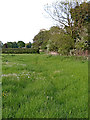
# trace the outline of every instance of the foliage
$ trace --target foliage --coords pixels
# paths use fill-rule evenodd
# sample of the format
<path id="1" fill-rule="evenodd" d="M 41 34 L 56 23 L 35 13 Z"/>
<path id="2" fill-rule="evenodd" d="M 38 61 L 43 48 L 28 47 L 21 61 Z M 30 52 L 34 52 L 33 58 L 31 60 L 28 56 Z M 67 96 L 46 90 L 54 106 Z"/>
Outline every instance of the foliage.
<path id="1" fill-rule="evenodd" d="M 30 41 L 29 43 L 25 44 L 26 49 L 27 48 L 31 48 L 32 44 Z"/>
<path id="2" fill-rule="evenodd" d="M 83 29 L 81 33 L 79 34 L 79 38 L 76 38 L 76 42 L 75 45 L 76 49 L 79 49 L 84 50 L 88 49 L 89 45 L 88 44 L 88 29 L 85 27 L 83 27 Z"/>
<path id="3" fill-rule="evenodd" d="M 8 49 L 9 48 L 13 48 L 13 43 L 11 42 L 7 42 Z"/>
<path id="4" fill-rule="evenodd" d="M 64 34 L 56 34 L 52 35 L 51 39 L 49 39 L 53 42 L 50 44 L 50 51 L 54 51 L 52 50 L 57 51 L 61 54 L 68 54 L 71 48 L 72 49 L 74 46 L 74 41 L 71 36 L 68 35 L 63 33 Z"/>
<path id="5" fill-rule="evenodd" d="M 39 48 L 46 49 L 46 45 L 49 38 L 49 34 L 47 30 L 43 31 L 42 30 L 34 37 L 33 42 L 33 46 L 34 48 L 38 48 L 39 50 Z"/>
<path id="6" fill-rule="evenodd" d="M 12 42 L 13 44 L 12 48 L 18 48 L 17 42 Z"/>
<path id="7" fill-rule="evenodd" d="M 23 41 L 19 41 L 17 42 L 18 48 L 20 48 L 25 47 L 25 43 Z"/>
<path id="8" fill-rule="evenodd" d="M 33 46 L 37 48 L 36 46 L 38 46 L 38 48 L 42 49 L 46 49 L 47 47 L 47 52 L 52 51 L 56 51 L 62 54 L 62 52 L 60 52 L 60 49 L 62 49 L 63 53 L 66 53 L 65 51 L 67 51 L 67 53 L 74 47 L 74 41 L 70 35 L 66 34 L 64 30 L 63 29 L 58 27 L 59 26 L 54 26 L 49 29 L 51 30 L 45 31 L 41 31 L 34 37 L 34 41 Z"/>
<path id="9" fill-rule="evenodd" d="M 65 29 L 67 34 L 71 36 L 74 39 L 75 45 L 76 50 L 78 45 L 78 48 L 83 49 L 81 48 L 86 49 L 88 48 L 87 39 L 88 36 L 86 31 L 84 35 L 83 36 L 83 32 L 85 28 L 88 29 L 87 26 L 88 28 L 88 21 L 90 21 L 89 19 L 88 12 L 88 8 L 89 8 L 88 6 L 90 3 L 85 1 L 83 2 L 82 2 L 75 0 L 71 2 L 72 1 L 60 1 L 59 3 L 59 0 L 56 2 L 55 2 L 51 5 L 46 5 L 45 11 L 47 12 L 49 16 L 57 22 L 59 26 Z M 77 42 L 78 40 L 79 38 L 79 42 Z M 60 49 L 62 49 L 61 47 Z"/>
<path id="10" fill-rule="evenodd" d="M 16 42 L 7 42 L 6 45 L 7 43 L 7 48 L 18 48 L 18 46 Z"/>
<path id="11" fill-rule="evenodd" d="M 88 4 L 90 3 L 83 2 L 82 4 L 78 4 L 77 2 L 77 6 L 76 4 L 75 8 L 71 8 L 70 12 L 71 14 L 72 19 L 74 22 L 73 26 L 72 26 L 74 37 L 75 38 L 77 39 L 78 38 L 82 43 L 81 39 L 82 35 L 83 35 L 83 37 L 87 35 L 88 36 L 87 34 L 88 26 Z M 83 33 L 84 30 L 84 35 L 81 33 Z M 85 41 L 86 40 L 87 42 L 87 39 L 83 40 Z M 87 30 L 85 30 L 86 28 Z"/>
<path id="12" fill-rule="evenodd" d="M 74 26 L 80 28 L 81 29 L 84 25 L 88 23 L 88 3 L 84 2 L 83 3 L 79 5 L 77 2 L 77 4 L 73 9 L 72 7 L 70 11 L 71 15 L 71 16 L 74 21 Z"/>
<path id="13" fill-rule="evenodd" d="M 57 34 L 61 34 L 65 32 L 64 29 L 63 29 L 58 26 L 52 26 L 49 31 L 50 35 Z"/>
<path id="14" fill-rule="evenodd" d="M 2 53 L 7 54 L 21 54 L 28 53 L 26 54 L 33 53 L 39 53 L 39 50 L 38 49 L 28 48 L 2 48 Z"/>
<path id="15" fill-rule="evenodd" d="M 2 45 L 4 46 L 1 47 L 6 48 L 21 48 L 25 46 L 25 43 L 23 41 L 20 41 L 16 42 L 8 42 Z"/>
<path id="16" fill-rule="evenodd" d="M 3 44 L 2 48 L 8 48 L 7 43 L 6 43 L 4 44 Z"/>

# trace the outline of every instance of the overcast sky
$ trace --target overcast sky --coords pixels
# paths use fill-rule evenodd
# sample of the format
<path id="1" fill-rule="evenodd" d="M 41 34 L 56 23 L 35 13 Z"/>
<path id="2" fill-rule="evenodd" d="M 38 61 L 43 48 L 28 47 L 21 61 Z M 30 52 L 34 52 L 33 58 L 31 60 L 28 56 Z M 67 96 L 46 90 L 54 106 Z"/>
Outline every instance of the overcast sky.
<path id="1" fill-rule="evenodd" d="M 6 43 L 8 41 L 17 41 L 21 40 L 25 42 L 26 43 L 30 41 L 32 42 L 32 40 L 36 34 L 41 30 L 39 29 L 48 29 L 55 24 L 54 23 L 51 18 L 46 18 L 46 15 L 44 9 L 44 5 L 48 3 L 53 3 L 51 2 L 56 0 L 0 0 L 0 41 L 3 41 L 1 42 Z"/>
<path id="2" fill-rule="evenodd" d="M 6 43 L 8 41 L 17 41 L 21 40 L 25 42 L 25 43 L 32 42 L 34 37 L 40 30 L 41 29 L 48 29 L 52 26 L 56 24 L 55 23 L 52 19 L 46 17 L 48 16 L 44 10 L 44 5 L 48 4 L 46 3 L 50 4 L 54 1 L 54 2 L 58 0 L 1 0 L 0 1 L 0 41 L 3 41 L 1 42 Z M 79 1 L 83 1 L 85 0 L 81 0 Z M 68 0 L 64 0 L 66 1 Z M 71 1 L 73 0 L 69 0 Z"/>

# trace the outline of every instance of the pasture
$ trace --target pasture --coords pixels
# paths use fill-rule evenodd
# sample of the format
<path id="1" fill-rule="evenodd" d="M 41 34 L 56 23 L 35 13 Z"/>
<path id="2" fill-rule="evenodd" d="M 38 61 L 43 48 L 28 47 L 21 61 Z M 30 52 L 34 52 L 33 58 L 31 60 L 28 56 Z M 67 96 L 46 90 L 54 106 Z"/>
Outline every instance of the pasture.
<path id="1" fill-rule="evenodd" d="M 84 58 L 71 56 L 72 57 L 58 56 L 60 55 L 54 56 L 50 55 L 38 54 L 32 54 L 12 55 L 8 54 L 10 55 L 2 55 L 2 114 L 3 118 L 55 118 L 88 118 L 88 62 L 89 61 Z"/>

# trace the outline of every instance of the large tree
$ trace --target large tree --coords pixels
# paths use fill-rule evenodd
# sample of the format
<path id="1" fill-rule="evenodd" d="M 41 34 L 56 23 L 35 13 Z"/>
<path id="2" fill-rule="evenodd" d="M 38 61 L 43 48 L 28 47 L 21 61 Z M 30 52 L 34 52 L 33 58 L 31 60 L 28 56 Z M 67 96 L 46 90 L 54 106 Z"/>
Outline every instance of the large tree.
<path id="1" fill-rule="evenodd" d="M 23 41 L 19 41 L 17 42 L 18 48 L 20 48 L 25 47 L 25 43 Z"/>
<path id="2" fill-rule="evenodd" d="M 83 28 L 88 26 L 88 3 L 84 2 L 83 3 L 79 5 L 77 2 L 77 7 L 76 5 L 74 9 L 73 7 L 70 11 L 72 20 L 74 21 L 73 28 L 73 32 L 74 32 L 78 33 L 76 35 L 80 36 L 78 35 L 81 34 L 83 30 Z"/>
<path id="3" fill-rule="evenodd" d="M 89 7 L 88 7 L 90 4 L 90 2 L 88 2 L 85 0 L 81 1 L 73 0 L 72 2 L 70 1 L 63 1 L 63 2 L 58 0 L 58 1 L 49 6 L 50 5 L 47 5 L 45 10 L 49 15 L 51 18 L 58 22 L 58 25 L 66 30 L 66 33 L 70 35 L 74 40 L 76 50 L 77 49 L 88 49 L 88 22 L 90 21 L 89 18 L 88 11 Z"/>
<path id="4" fill-rule="evenodd" d="M 46 31 L 41 31 L 35 36 L 33 40 L 34 40 L 33 47 L 38 48 L 45 49 L 43 50 L 47 49 L 48 53 L 50 51 L 56 51 L 60 53 L 61 54 L 67 54 L 70 50 L 71 49 L 74 47 L 74 42 L 73 38 L 69 35 L 65 33 L 65 31 L 57 26 L 54 26 L 50 28 L 51 29 L 47 31 L 45 30 Z"/>
<path id="5" fill-rule="evenodd" d="M 81 30 L 81 27 L 85 21 L 87 14 L 88 10 L 88 6 L 86 2 L 84 1 L 82 4 L 80 1 L 74 0 L 72 2 L 70 1 L 63 1 L 63 2 L 58 0 L 58 1 L 54 3 L 51 5 L 46 5 L 45 10 L 49 15 L 50 17 L 56 21 L 57 21 L 59 26 L 65 28 L 67 32 L 67 33 L 71 35 L 71 37 L 75 39 L 77 37 L 78 29 L 80 33 Z"/>
<path id="6" fill-rule="evenodd" d="M 7 47 L 9 48 L 13 48 L 13 42 L 7 42 Z"/>
<path id="7" fill-rule="evenodd" d="M 49 32 L 46 30 L 40 30 L 40 32 L 34 37 L 33 42 L 33 47 L 36 48 L 41 49 L 39 48 L 46 49 L 46 45 L 48 40 L 49 40 Z"/>
<path id="8" fill-rule="evenodd" d="M 76 7 L 75 5 L 75 8 L 72 8 L 70 12 L 71 12 L 71 16 L 74 22 L 73 26 L 73 30 L 74 36 L 76 39 L 75 47 L 78 49 L 88 49 L 88 24 L 89 20 L 88 16 L 89 18 L 88 13 L 88 7 L 89 3 L 84 2 L 79 5 L 78 3 Z"/>
<path id="9" fill-rule="evenodd" d="M 69 50 L 74 48 L 74 41 L 72 37 L 69 35 L 64 33 L 64 32 L 62 33 L 53 33 L 50 37 L 48 42 L 47 45 L 49 51 L 56 51 L 60 53 L 61 54 L 67 54 L 71 51 Z"/>

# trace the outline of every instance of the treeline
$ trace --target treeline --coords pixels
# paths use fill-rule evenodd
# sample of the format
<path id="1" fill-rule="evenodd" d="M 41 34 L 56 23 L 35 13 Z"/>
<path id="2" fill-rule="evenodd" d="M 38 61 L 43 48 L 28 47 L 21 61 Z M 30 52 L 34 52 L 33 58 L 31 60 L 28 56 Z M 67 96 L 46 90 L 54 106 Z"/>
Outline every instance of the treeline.
<path id="1" fill-rule="evenodd" d="M 31 53 L 29 54 L 35 53 L 39 53 L 39 49 L 35 48 L 32 48 L 32 43 L 31 42 L 27 43 L 22 42 L 24 41 L 12 42 L 8 42 L 4 44 L 0 41 L 0 48 L 2 48 L 2 53 L 5 54 L 26 54 L 24 53 L 28 54 Z"/>
<path id="2" fill-rule="evenodd" d="M 32 44 L 31 42 L 27 43 L 22 42 L 24 41 L 19 41 L 17 42 L 8 42 L 4 44 L 1 42 L 0 43 L 0 47 L 3 48 L 31 48 Z"/>
<path id="3" fill-rule="evenodd" d="M 47 6 L 47 12 L 56 22 L 57 20 L 59 24 L 58 26 L 54 26 L 49 29 L 51 30 L 40 30 L 40 32 L 34 37 L 33 42 L 33 47 L 36 48 L 43 50 L 50 51 L 55 51 L 61 54 L 66 54 L 73 53 L 73 55 L 76 50 L 79 51 L 83 51 L 88 50 L 90 43 L 89 45 L 88 36 L 88 23 L 90 23 L 90 19 L 88 14 L 88 10 L 90 3 L 82 2 L 80 5 L 78 1 L 70 3 L 68 2 L 57 2 L 53 4 L 53 6 Z M 50 11 L 49 7 L 50 8 L 51 7 L 51 11 Z M 55 12 L 52 12 L 52 8 L 53 10 Z M 62 24 L 62 28 L 61 26 Z M 72 7 L 73 6 L 75 7 Z"/>

